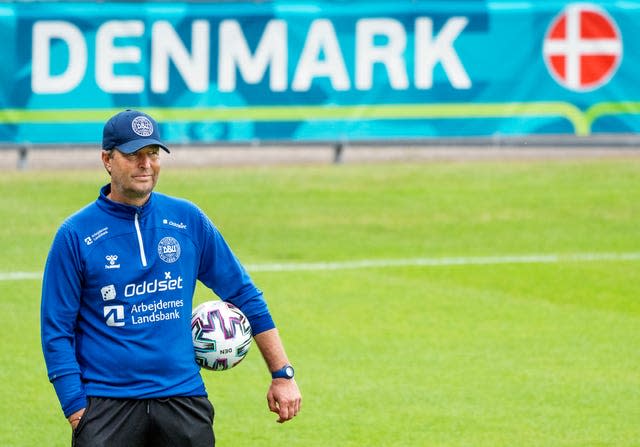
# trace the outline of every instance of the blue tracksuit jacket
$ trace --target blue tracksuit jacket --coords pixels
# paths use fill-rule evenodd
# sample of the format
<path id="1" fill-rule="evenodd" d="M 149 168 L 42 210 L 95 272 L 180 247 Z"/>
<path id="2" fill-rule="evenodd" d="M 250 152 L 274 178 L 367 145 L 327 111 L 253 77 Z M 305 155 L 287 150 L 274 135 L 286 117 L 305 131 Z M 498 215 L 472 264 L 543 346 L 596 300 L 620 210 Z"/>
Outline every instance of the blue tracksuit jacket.
<path id="1" fill-rule="evenodd" d="M 198 279 L 222 299 L 230 301 L 242 310 L 250 321 L 254 335 L 275 327 L 263 297 L 212 222 L 193 203 L 154 192 L 146 204 L 140 208 L 109 201 L 110 185 L 105 185 L 96 201 L 69 217 L 58 230 L 48 256 L 44 273 L 41 310 L 41 333 L 43 350 L 49 377 L 54 386 L 66 417 L 86 406 L 86 396 L 142 399 L 175 396 L 203 396 L 206 391 L 194 358 L 190 322 L 194 289 Z"/>

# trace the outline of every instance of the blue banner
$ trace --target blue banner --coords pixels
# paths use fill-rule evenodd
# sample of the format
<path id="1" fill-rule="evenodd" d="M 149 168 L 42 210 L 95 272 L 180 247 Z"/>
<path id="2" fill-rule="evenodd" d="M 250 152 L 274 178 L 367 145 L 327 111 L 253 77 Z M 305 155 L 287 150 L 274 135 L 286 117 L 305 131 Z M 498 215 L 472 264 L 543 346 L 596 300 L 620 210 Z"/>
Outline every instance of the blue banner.
<path id="1" fill-rule="evenodd" d="M 305 2 L 287 1 L 184 3 L 175 2 L 111 3 L 0 3 L 0 33 L 3 39 L 0 73 L 0 142 L 17 144 L 58 143 L 92 143 L 99 141 L 103 121 L 124 107 L 145 110 L 162 122 L 163 138 L 172 143 L 202 143 L 288 140 L 294 142 L 440 138 L 444 137 L 611 134 L 640 132 L 640 89 L 636 74 L 640 69 L 640 40 L 634 37 L 640 18 L 640 1 L 569 2 L 565 1 L 322 1 Z"/>

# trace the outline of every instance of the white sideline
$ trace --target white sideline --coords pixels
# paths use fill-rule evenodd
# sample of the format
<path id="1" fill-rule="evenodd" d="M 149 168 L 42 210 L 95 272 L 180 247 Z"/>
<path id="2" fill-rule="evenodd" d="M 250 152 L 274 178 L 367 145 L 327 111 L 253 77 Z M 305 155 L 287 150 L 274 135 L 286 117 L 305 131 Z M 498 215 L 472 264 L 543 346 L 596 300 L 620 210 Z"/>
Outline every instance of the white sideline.
<path id="1" fill-rule="evenodd" d="M 494 256 L 426 258 L 386 259 L 304 263 L 273 263 L 245 264 L 246 269 L 250 272 L 317 271 L 355 269 L 400 267 L 405 266 L 437 266 L 514 264 L 529 263 L 538 264 L 549 263 L 609 261 L 635 261 L 640 260 L 640 252 L 628 252 L 626 253 L 587 253 L 565 254 L 533 254 Z M 42 278 L 42 272 L 0 272 L 0 281 L 38 280 Z"/>
<path id="2" fill-rule="evenodd" d="M 308 263 L 283 263 L 246 265 L 248 271 L 268 272 L 312 270 L 320 271 L 325 270 L 358 269 L 369 268 L 381 268 L 405 266 L 443 266 L 466 265 L 483 265 L 533 263 L 587 262 L 598 261 L 631 261 L 640 260 L 640 252 L 631 252 L 627 253 L 589 253 L 567 254 L 531 254 L 498 256 L 423 258 L 391 259 L 328 262 Z"/>

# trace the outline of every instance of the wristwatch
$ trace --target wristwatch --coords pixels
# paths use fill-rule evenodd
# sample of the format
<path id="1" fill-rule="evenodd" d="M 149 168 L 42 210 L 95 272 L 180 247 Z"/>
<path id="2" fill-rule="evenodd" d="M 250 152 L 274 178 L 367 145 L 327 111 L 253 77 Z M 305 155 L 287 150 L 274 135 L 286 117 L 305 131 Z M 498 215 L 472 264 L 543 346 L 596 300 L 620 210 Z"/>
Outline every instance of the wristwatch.
<path id="1" fill-rule="evenodd" d="M 294 377 L 294 368 L 290 365 L 286 365 L 280 369 L 276 371 L 272 372 L 272 379 L 280 378 L 291 379 Z"/>

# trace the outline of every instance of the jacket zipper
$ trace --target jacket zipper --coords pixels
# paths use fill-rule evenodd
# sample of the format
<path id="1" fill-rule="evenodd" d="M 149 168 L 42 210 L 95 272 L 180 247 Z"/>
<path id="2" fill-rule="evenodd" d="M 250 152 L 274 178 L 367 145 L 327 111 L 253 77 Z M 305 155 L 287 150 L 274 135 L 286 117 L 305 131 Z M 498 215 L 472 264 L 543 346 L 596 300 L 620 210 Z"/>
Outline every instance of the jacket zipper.
<path id="1" fill-rule="evenodd" d="M 143 241 L 140 229 L 139 218 L 139 213 L 137 212 L 136 211 L 134 219 L 134 223 L 137 235 L 138 241 L 141 260 L 143 267 L 147 267 L 147 261 L 144 249 Z"/>

